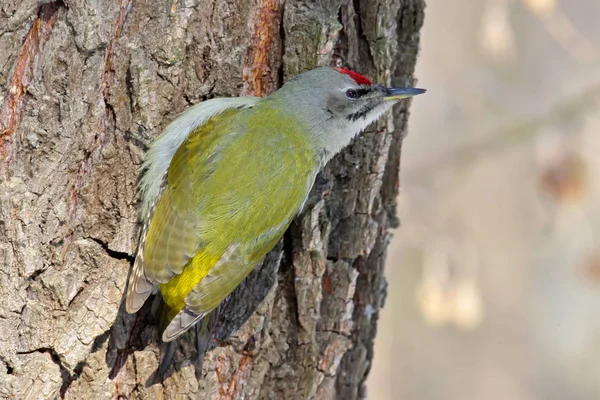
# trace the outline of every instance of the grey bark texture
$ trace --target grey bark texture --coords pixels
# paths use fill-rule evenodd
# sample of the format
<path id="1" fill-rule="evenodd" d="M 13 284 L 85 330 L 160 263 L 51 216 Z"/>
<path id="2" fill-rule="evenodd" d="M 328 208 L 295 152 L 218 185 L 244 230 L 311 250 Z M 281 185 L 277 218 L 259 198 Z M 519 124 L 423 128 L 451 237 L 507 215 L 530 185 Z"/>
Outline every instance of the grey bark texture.
<path id="1" fill-rule="evenodd" d="M 140 399 L 169 398 L 234 399 L 353 399 L 365 397 L 364 383 L 370 367 L 378 313 L 384 299 L 386 284 L 383 274 L 386 247 L 394 224 L 401 144 L 406 128 L 408 102 L 403 103 L 333 160 L 320 177 L 306 212 L 294 222 L 284 239 L 221 308 L 212 345 L 205 358 L 201 378 L 196 380 L 194 368 L 195 351 L 190 337 L 179 341 L 173 367 L 163 383 L 153 381 L 159 358 L 158 341 L 150 304 L 135 315 L 124 314 L 121 302 L 137 240 L 137 202 L 135 188 L 145 147 L 185 107 L 215 96 L 267 95 L 289 77 L 318 65 L 344 65 L 380 82 L 411 86 L 424 10 L 424 0 L 56 0 L 21 0 L 0 3 L 0 311 L 0 398 Z"/>

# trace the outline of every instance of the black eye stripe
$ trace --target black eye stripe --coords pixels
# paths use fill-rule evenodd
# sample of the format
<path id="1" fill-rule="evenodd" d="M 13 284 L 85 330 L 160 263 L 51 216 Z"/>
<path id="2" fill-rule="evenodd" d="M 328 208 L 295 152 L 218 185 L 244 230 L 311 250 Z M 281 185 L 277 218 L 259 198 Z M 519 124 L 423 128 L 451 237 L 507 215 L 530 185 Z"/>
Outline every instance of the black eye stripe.
<path id="1" fill-rule="evenodd" d="M 360 88 L 356 89 L 348 89 L 345 94 L 347 98 L 352 99 L 356 99 L 364 96 L 368 94 L 371 90 L 370 88 Z"/>
<path id="2" fill-rule="evenodd" d="M 365 88 L 361 88 L 357 90 L 358 97 L 360 97 L 364 96 L 370 92 L 372 90 Z"/>

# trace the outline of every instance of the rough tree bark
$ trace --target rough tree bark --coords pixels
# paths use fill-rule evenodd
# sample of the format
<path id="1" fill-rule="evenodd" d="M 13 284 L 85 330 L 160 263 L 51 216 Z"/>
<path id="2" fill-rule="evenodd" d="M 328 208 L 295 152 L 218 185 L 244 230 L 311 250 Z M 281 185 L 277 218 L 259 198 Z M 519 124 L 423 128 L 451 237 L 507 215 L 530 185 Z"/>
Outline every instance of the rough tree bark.
<path id="1" fill-rule="evenodd" d="M 319 65 L 343 65 L 358 70 L 378 82 L 411 85 L 424 7 L 423 0 L 25 0 L 2 2 L 0 6 L 0 310 L 0 398 L 170 398 L 181 397 L 229 399 L 362 398 L 365 394 L 364 384 L 372 358 L 377 316 L 385 294 L 383 266 L 390 228 L 394 226 L 401 142 L 406 126 L 408 103 L 404 102 L 333 161 L 320 176 L 311 204 L 265 261 L 224 305 L 214 334 L 216 347 L 207 354 L 200 381 L 194 377 L 194 349 L 189 339 L 181 340 L 173 368 L 163 383 L 152 384 L 159 354 L 150 305 L 133 317 L 122 312 L 121 300 L 137 239 L 135 185 L 145 147 L 175 115 L 191 104 L 216 96 L 265 95 L 279 87 L 286 78 Z"/>

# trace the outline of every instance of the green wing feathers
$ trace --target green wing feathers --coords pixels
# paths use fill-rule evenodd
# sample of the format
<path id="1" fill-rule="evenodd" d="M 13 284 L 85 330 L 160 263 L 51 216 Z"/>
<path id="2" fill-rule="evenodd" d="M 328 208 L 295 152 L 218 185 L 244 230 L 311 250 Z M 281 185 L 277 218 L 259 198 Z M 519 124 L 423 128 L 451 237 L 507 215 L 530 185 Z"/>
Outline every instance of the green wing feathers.
<path id="1" fill-rule="evenodd" d="M 156 284 L 169 309 L 168 318 L 172 320 L 163 333 L 163 340 L 170 342 L 215 308 L 232 292 L 281 237 L 308 195 L 316 173 L 315 155 L 299 128 L 297 122 L 276 112 L 258 107 L 253 109 L 229 110 L 208 120 L 205 124 L 193 131 L 176 152 L 169 166 L 166 186 L 154 208 L 152 217 L 142 240 L 130 282 L 126 309 L 138 310 Z"/>
<path id="2" fill-rule="evenodd" d="M 175 275 L 181 273 L 188 260 L 196 254 L 200 241 L 197 229 L 197 223 L 193 215 L 174 199 L 177 194 L 167 188 L 159 200 L 145 241 L 144 258 L 144 267 L 146 275 L 150 280 L 160 283 L 166 283 Z"/>

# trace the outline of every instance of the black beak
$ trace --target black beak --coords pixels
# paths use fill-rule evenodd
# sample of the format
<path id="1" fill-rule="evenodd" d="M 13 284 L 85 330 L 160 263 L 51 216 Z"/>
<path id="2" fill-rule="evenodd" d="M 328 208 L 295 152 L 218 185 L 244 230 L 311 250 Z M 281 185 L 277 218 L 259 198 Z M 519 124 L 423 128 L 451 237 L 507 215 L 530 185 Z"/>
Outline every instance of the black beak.
<path id="1" fill-rule="evenodd" d="M 426 91 L 425 89 L 417 88 L 388 88 L 381 86 L 377 85 L 377 89 L 382 95 L 385 100 L 391 101 L 403 99 L 415 96 L 421 94 L 425 93 Z"/>

